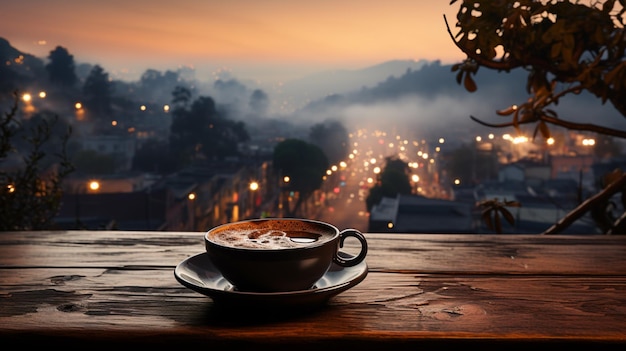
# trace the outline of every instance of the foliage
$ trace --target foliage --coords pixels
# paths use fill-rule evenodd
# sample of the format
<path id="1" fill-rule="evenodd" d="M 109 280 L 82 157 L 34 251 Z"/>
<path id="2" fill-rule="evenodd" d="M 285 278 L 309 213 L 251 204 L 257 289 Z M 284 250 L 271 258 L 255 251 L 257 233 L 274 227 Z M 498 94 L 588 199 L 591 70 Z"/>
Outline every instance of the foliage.
<path id="1" fill-rule="evenodd" d="M 517 201 L 506 201 L 501 202 L 496 198 L 492 200 L 487 200 L 480 203 L 479 206 L 483 208 L 481 212 L 481 217 L 489 229 L 498 233 L 503 233 L 502 220 L 502 216 L 510 225 L 514 225 L 515 220 L 514 217 L 507 207 L 521 207 L 521 204 Z"/>
<path id="2" fill-rule="evenodd" d="M 328 158 L 331 164 L 337 164 L 342 161 L 345 161 L 349 153 L 349 136 L 345 127 L 340 121 L 328 120 L 327 121 L 313 125 L 310 130 L 309 137 L 312 143 L 322 149 Z"/>
<path id="3" fill-rule="evenodd" d="M 4 231 L 15 230 L 37 230 L 50 229 L 54 218 L 59 210 L 62 193 L 62 180 L 73 171 L 73 167 L 67 158 L 66 149 L 67 142 L 71 134 L 71 128 L 57 141 L 54 137 L 53 129 L 59 118 L 47 119 L 41 119 L 29 130 L 24 133 L 24 124 L 17 118 L 18 106 L 18 96 L 16 92 L 15 102 L 11 110 L 4 114 L 0 122 L 0 161 L 2 165 L 0 169 L 0 230 Z M 22 132 L 29 149 L 24 150 L 16 149 L 16 139 Z M 60 152 L 50 155 L 45 148 L 52 144 L 61 145 Z M 12 168 L 10 164 L 15 161 L 19 163 Z M 57 162 L 51 162 L 51 158 Z"/>
<path id="4" fill-rule="evenodd" d="M 448 32 L 457 46 L 468 58 L 452 67 L 458 83 L 463 85 L 470 93 L 478 88 L 473 78 L 481 67 L 508 72 L 514 69 L 523 69 L 528 71 L 526 86 L 529 97 L 527 101 L 504 108 L 495 113 L 512 119 L 508 122 L 496 124 L 486 122 L 471 116 L 474 121 L 490 127 L 512 127 L 519 131 L 522 125 L 534 125 L 534 138 L 540 133 L 545 139 L 551 136 L 549 125 L 563 127 L 571 130 L 588 131 L 615 137 L 626 138 L 626 131 L 591 123 L 578 123 L 561 118 L 551 107 L 557 105 L 562 97 L 585 90 L 596 96 L 604 103 L 609 102 L 622 116 L 626 117 L 626 33 L 624 27 L 625 1 L 597 1 L 582 3 L 578 1 L 552 1 L 518 0 L 511 1 L 451 0 L 450 5 L 460 2 L 456 25 L 458 31 L 455 36 L 448 26 Z M 592 204 L 600 207 L 601 202 L 587 201 L 569 214 L 556 226 L 549 228 L 546 232 L 562 231 L 564 223 L 571 223 L 572 217 L 590 209 Z M 611 227 L 620 227 L 619 219 Z M 613 191 L 625 192 L 624 186 Z"/>
<path id="5" fill-rule="evenodd" d="M 153 69 L 147 69 L 141 76 L 139 81 L 136 85 L 136 91 L 133 93 L 149 101 L 167 101 L 169 98 L 168 94 L 181 84 L 180 73 L 168 70 L 164 73 Z"/>
<path id="6" fill-rule="evenodd" d="M 190 92 L 184 88 L 174 90 L 174 104 L 173 119 L 170 129 L 170 150 L 185 163 L 196 157 L 202 157 L 212 159 L 223 159 L 229 156 L 235 156 L 239 154 L 238 144 L 249 140 L 249 135 L 243 122 L 236 122 L 225 117 L 217 110 L 215 102 L 211 97 L 199 97 L 188 106 L 188 102 L 190 98 Z"/>
<path id="7" fill-rule="evenodd" d="M 270 104 L 268 95 L 264 91 L 260 89 L 255 89 L 250 96 L 249 103 L 249 107 L 252 112 L 261 117 L 266 116 L 269 110 L 269 106 Z"/>
<path id="8" fill-rule="evenodd" d="M 50 82 L 65 87 L 72 87 L 78 82 L 78 78 L 75 72 L 75 64 L 73 56 L 69 53 L 67 49 L 58 45 L 55 49 L 50 52 L 48 58 L 49 62 L 45 67 L 47 71 Z"/>
<path id="9" fill-rule="evenodd" d="M 84 104 L 88 112 L 89 112 L 101 119 L 109 116 L 109 119 L 112 112 L 112 97 L 113 89 L 108 75 L 101 66 L 97 65 L 92 68 L 83 86 L 83 92 L 85 100 Z"/>
<path id="10" fill-rule="evenodd" d="M 556 105 L 563 96 L 587 90 L 605 102 L 609 102 L 626 118 L 626 74 L 624 18 L 624 9 L 614 1 L 594 2 L 590 5 L 583 5 L 575 1 L 541 2 L 533 0 L 497 1 L 463 0 L 457 15 L 456 27 L 460 29 L 454 38 L 456 45 L 468 56 L 465 61 L 453 66 L 453 71 L 457 71 L 457 82 L 462 83 L 468 91 L 473 92 L 478 88 L 472 77 L 478 72 L 479 67 L 504 71 L 520 68 L 528 71 L 526 88 L 530 96 L 528 100 L 518 105 L 513 105 L 496 112 L 502 116 L 512 116 L 512 121 L 502 124 L 488 124 L 474 118 L 477 122 L 497 127 L 510 126 L 517 128 L 524 124 L 535 124 L 535 135 L 540 132 L 545 138 L 550 135 L 548 124 L 560 126 L 573 130 L 585 130 L 626 138 L 626 132 L 592 124 L 580 124 L 561 119 L 549 106 Z"/>
<path id="11" fill-rule="evenodd" d="M 410 170 L 407 163 L 397 158 L 391 157 L 386 158 L 385 166 L 379 175 L 376 184 L 371 188 L 366 200 L 366 207 L 368 211 L 371 211 L 372 207 L 380 202 L 383 197 L 390 197 L 394 198 L 399 194 L 410 194 L 412 191 L 409 174 Z"/>
<path id="12" fill-rule="evenodd" d="M 273 166 L 275 171 L 282 176 L 288 176 L 290 180 L 288 189 L 299 193 L 299 197 L 293 209 L 289 209 L 288 216 L 294 216 L 300 207 L 301 203 L 309 197 L 315 190 L 320 189 L 323 182 L 323 178 L 329 166 L 328 159 L 322 150 L 317 146 L 298 139 L 287 139 L 276 145 L 273 154 Z"/>

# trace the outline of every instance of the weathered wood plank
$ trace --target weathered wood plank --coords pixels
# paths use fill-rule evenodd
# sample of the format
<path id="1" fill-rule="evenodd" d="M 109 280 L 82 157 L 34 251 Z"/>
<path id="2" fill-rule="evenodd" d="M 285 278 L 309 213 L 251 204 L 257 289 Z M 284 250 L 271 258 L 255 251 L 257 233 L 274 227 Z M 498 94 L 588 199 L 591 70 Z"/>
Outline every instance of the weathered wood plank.
<path id="1" fill-rule="evenodd" d="M 503 274 L 596 274 L 607 275 L 626 274 L 626 236 L 569 236 L 515 235 L 485 235 L 373 234 L 366 233 L 370 249 L 366 260 L 371 271 L 409 271 L 419 273 L 438 272 L 476 274 L 498 273 Z M 188 257 L 204 251 L 203 233 L 92 231 L 94 232 L 79 232 L 45 232 L 3 233 L 0 237 L 0 266 L 31 267 L 59 267 L 72 266 L 78 261 L 82 267 L 139 267 L 146 266 L 171 267 Z M 345 250 L 350 251 L 349 242 Z"/>
<path id="2" fill-rule="evenodd" d="M 555 279 L 549 276 L 493 276 L 419 275 L 403 273 L 372 273 L 359 285 L 331 299 L 327 306 L 316 312 L 283 315 L 278 311 L 260 316 L 242 311 L 225 313 L 211 299 L 177 284 L 170 269 L 124 270 L 82 269 L 30 269 L 22 270 L 0 270 L 0 324 L 3 331 L 53 330 L 64 329 L 71 333 L 78 329 L 115 330 L 132 330 L 141 331 L 189 327 L 191 333 L 209 330 L 219 331 L 220 336 L 246 337 L 264 333 L 292 338 L 339 338 L 338 333 L 357 336 L 372 333 L 400 333 L 398 337 L 417 337 L 434 334 L 466 335 L 474 338 L 566 338 L 587 337 L 626 341 L 626 277 L 571 277 Z M 255 328 L 241 328 L 250 323 L 255 324 Z"/>
<path id="3" fill-rule="evenodd" d="M 176 347 L 210 345 L 214 348 L 269 348 L 273 350 L 370 349 L 413 350 L 417 347 L 482 347 L 522 349 L 540 345 L 545 346 L 623 348 L 626 343 L 626 236 L 461 235 L 366 234 L 370 249 L 367 260 L 370 271 L 364 282 L 330 300 L 328 305 L 316 311 L 270 311 L 247 313 L 235 307 L 216 304 L 209 298 L 184 287 L 174 279 L 174 266 L 188 257 L 204 251 L 203 233 L 94 231 L 67 232 L 17 232 L 0 234 L 0 340 L 28 345 L 38 343 L 76 343 L 120 348 L 145 346 Z M 350 251 L 353 245 L 349 243 L 344 249 Z"/>

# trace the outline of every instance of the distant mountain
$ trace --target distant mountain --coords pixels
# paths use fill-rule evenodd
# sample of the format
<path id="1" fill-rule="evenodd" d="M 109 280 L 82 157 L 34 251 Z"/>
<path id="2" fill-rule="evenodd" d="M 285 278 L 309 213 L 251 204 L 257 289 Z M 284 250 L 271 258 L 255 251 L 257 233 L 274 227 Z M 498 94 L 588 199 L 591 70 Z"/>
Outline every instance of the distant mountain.
<path id="1" fill-rule="evenodd" d="M 287 98 L 294 109 L 300 108 L 310 102 L 330 95 L 347 93 L 361 88 L 374 86 L 380 82 L 392 77 L 398 77 L 408 72 L 406 71 L 419 69 L 429 62 L 425 60 L 392 60 L 376 65 L 360 69 L 348 70 L 336 70 L 324 71 L 301 78 L 285 82 L 278 93 L 278 98 Z"/>
<path id="2" fill-rule="evenodd" d="M 404 74 L 409 70 L 414 70 L 419 69 L 429 62 L 425 60 L 392 60 L 376 65 L 360 69 L 348 70 L 333 70 L 320 72 L 298 79 L 286 82 L 283 86 L 291 91 L 299 89 L 306 90 L 313 86 L 315 90 L 326 92 L 322 96 L 327 95 L 348 92 L 362 87 L 373 86 L 386 79 L 394 76 L 398 77 Z"/>
<path id="3" fill-rule="evenodd" d="M 457 130 L 459 134 L 492 130 L 473 121 L 468 117 L 474 116 L 482 120 L 493 123 L 510 122 L 510 117 L 497 116 L 495 111 L 513 104 L 524 102 L 529 97 L 525 90 L 527 75 L 526 70 L 518 69 L 507 73 L 483 69 L 475 77 L 478 87 L 476 92 L 470 93 L 455 81 L 455 73 L 451 71 L 451 65 L 443 65 L 438 61 L 427 63 L 421 61 L 421 67 L 415 70 L 409 69 L 399 76 L 392 76 L 368 87 L 354 87 L 353 91 L 333 94 L 312 101 L 294 113 L 292 120 L 313 123 L 326 119 L 337 119 L 349 126 L 357 128 L 368 126 L 372 128 L 394 126 L 399 130 L 419 130 L 423 134 L 431 134 L 446 131 Z M 626 129 L 626 119 L 622 116 L 610 105 L 602 105 L 600 100 L 587 92 L 579 95 L 571 96 L 562 99 L 560 104 L 554 108 L 561 118 L 582 123 L 592 123 Z"/>
<path id="4" fill-rule="evenodd" d="M 521 69 L 507 73 L 481 69 L 475 77 L 478 87 L 476 92 L 470 93 L 457 83 L 450 65 L 443 65 L 438 61 L 393 60 L 362 69 L 325 71 L 287 82 L 277 89 L 262 88 L 267 91 L 271 103 L 280 106 L 270 115 L 295 123 L 310 124 L 328 119 L 343 120 L 346 126 L 357 127 L 368 125 L 396 125 L 398 129 L 417 130 L 430 133 L 453 128 L 465 133 L 476 128 L 484 132 L 485 128 L 470 120 L 469 116 L 475 116 L 488 122 L 499 123 L 510 121 L 495 114 L 496 110 L 527 100 L 528 95 L 525 90 L 527 72 Z M 0 77 L 0 92 L 9 93 L 18 86 L 36 86 L 46 74 L 44 60 L 22 52 L 11 46 L 7 39 L 0 38 Z M 562 118 L 583 123 L 594 123 L 626 130 L 626 119 L 617 113 L 611 105 L 602 105 L 601 100 L 587 93 L 565 97 L 555 109 Z M 91 64 L 79 64 L 76 71 L 82 79 L 89 72 Z M 231 100 L 239 102 L 245 111 L 249 97 L 237 96 Z M 223 104 L 226 97 L 216 95 L 215 91 L 200 91 L 202 95 L 214 96 Z M 246 80 L 244 95 L 252 91 Z M 281 111 L 282 106 L 288 107 Z"/>
<path id="5" fill-rule="evenodd" d="M 45 73 L 45 69 L 43 61 L 32 55 L 21 52 L 12 46 L 8 40 L 0 37 L 0 94 L 4 94 L 12 92 L 21 86 L 30 84 L 43 74 Z"/>

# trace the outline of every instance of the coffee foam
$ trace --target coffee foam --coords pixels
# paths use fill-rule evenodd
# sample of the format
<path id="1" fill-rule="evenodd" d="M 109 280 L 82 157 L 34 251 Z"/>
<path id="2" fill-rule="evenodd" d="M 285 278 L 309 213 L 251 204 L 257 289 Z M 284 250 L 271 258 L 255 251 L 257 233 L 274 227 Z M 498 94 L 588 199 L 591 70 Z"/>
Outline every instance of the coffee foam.
<path id="1" fill-rule="evenodd" d="M 216 234 L 212 237 L 214 241 L 222 245 L 234 247 L 262 249 L 279 249 L 296 247 L 307 245 L 292 241 L 286 232 L 272 229 L 266 230 L 251 229 L 249 230 L 227 230 Z"/>

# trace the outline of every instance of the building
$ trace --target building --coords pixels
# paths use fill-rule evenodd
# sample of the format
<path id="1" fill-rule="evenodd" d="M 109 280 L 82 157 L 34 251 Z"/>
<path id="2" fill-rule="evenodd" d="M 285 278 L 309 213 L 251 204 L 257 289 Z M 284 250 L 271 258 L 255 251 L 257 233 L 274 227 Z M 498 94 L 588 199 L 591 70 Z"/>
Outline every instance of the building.
<path id="1" fill-rule="evenodd" d="M 417 195 L 407 195 L 399 194 L 394 198 L 383 198 L 381 202 L 373 207 L 370 213 L 368 232 L 434 233 L 476 233 L 476 221 L 473 212 L 474 204 L 463 202 L 428 198 Z"/>

